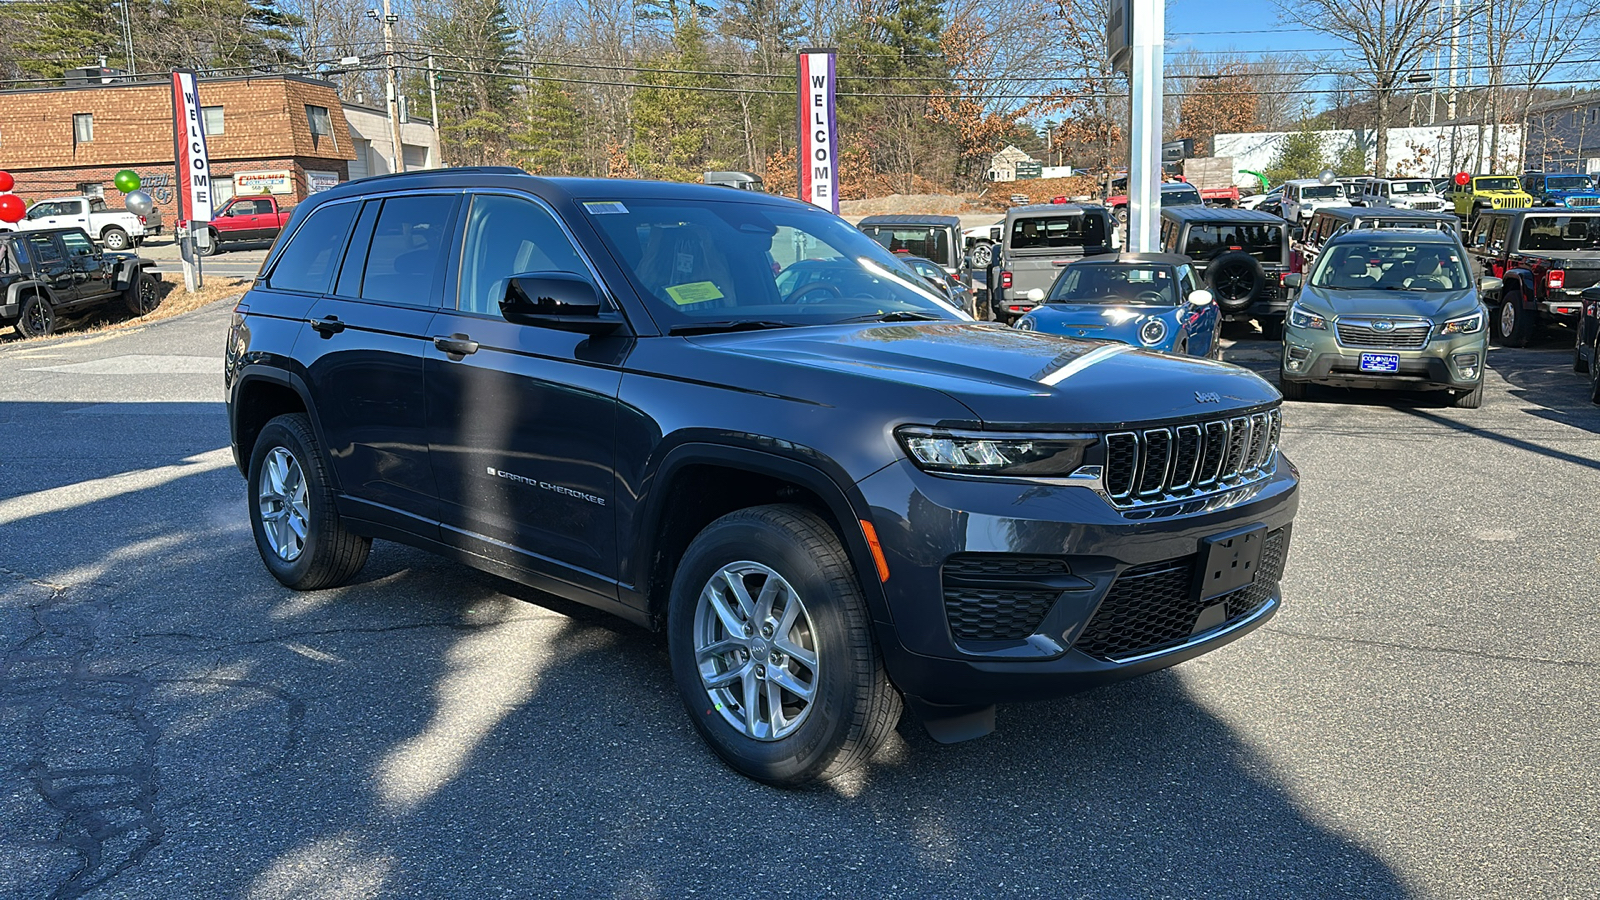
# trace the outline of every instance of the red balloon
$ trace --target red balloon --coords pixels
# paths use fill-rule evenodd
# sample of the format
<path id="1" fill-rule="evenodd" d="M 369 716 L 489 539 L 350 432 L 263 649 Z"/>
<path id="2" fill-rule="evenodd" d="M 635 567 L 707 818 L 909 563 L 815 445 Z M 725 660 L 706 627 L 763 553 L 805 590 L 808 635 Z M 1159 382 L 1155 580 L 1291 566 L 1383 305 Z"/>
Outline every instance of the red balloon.
<path id="1" fill-rule="evenodd" d="M 15 183 L 13 176 L 6 172 L 0 171 L 0 193 L 10 192 L 13 188 Z"/>
<path id="2" fill-rule="evenodd" d="M 1468 184 L 1470 180 L 1470 176 L 1468 172 L 1463 171 L 1457 173 L 1454 177 L 1454 181 L 1456 185 L 1464 186 Z"/>
<path id="3" fill-rule="evenodd" d="M 9 223 L 15 223 L 21 220 L 25 214 L 25 206 L 22 200 L 13 194 L 0 195 L 0 220 Z"/>

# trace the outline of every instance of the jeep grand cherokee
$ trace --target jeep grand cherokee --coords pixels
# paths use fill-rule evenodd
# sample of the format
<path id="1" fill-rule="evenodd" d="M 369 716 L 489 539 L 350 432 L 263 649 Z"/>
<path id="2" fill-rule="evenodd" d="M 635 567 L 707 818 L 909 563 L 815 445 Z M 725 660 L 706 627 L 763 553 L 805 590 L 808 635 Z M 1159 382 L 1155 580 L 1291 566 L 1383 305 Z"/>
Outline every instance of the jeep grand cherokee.
<path id="1" fill-rule="evenodd" d="M 305 591 L 348 583 L 364 565 L 373 537 L 405 542 L 666 632 L 673 676 L 694 727 L 732 768 L 768 783 L 796 784 L 860 766 L 893 729 L 906 702 L 942 742 L 987 734 L 996 701 L 1052 697 L 1170 666 L 1236 639 L 1273 615 L 1297 500 L 1297 475 L 1278 452 L 1280 396 L 1243 368 L 974 323 L 941 300 L 879 245 L 835 216 L 792 200 L 697 185 L 534 178 L 515 169 L 458 169 L 363 179 L 302 202 L 234 317 L 225 365 L 234 453 L 247 478 L 254 539 L 271 574 Z"/>

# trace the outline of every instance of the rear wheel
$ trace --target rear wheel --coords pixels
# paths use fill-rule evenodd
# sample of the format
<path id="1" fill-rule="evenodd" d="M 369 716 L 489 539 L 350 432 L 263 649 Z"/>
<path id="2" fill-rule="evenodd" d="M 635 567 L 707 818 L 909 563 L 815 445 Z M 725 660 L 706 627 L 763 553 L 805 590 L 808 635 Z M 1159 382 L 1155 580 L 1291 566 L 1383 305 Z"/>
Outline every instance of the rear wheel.
<path id="1" fill-rule="evenodd" d="M 869 626 L 868 611 L 850 560 L 828 523 L 800 506 L 774 505 L 737 510 L 713 522 L 694 539 L 679 565 L 669 599 L 668 640 L 673 677 L 696 730 L 727 765 L 750 778 L 787 787 L 830 778 L 861 766 L 888 737 L 899 717 L 903 701 L 889 682 Z"/>
<path id="2" fill-rule="evenodd" d="M 107 250 L 120 251 L 128 249 L 131 245 L 131 240 L 127 232 L 120 228 L 112 226 L 105 229 L 101 235 L 101 242 Z"/>
<path id="3" fill-rule="evenodd" d="M 1583 374 L 1589 371 L 1591 363 L 1584 358 L 1582 354 L 1584 347 L 1583 339 L 1585 319 L 1580 317 L 1575 332 L 1573 355 L 1573 372 Z"/>
<path id="4" fill-rule="evenodd" d="M 54 333 L 57 322 L 55 310 L 49 298 L 39 293 L 33 293 L 24 298 L 21 305 L 19 318 L 16 323 L 16 329 L 23 337 L 30 338 L 44 337 Z"/>
<path id="5" fill-rule="evenodd" d="M 1591 363 L 1589 367 L 1589 394 L 1592 403 L 1600 404 L 1600 336 L 1597 336 L 1596 342 L 1591 345 Z"/>
<path id="6" fill-rule="evenodd" d="M 212 230 L 209 235 L 209 242 L 202 244 L 198 241 L 195 242 L 195 250 L 201 256 L 211 256 L 219 252 L 220 244 L 216 231 Z"/>
<path id="7" fill-rule="evenodd" d="M 1502 304 L 1497 309 L 1495 335 L 1501 345 L 1511 347 L 1526 347 L 1531 339 L 1534 328 L 1534 313 L 1524 308 L 1520 292 L 1512 292 L 1504 295 Z"/>
<path id="8" fill-rule="evenodd" d="M 141 271 L 133 283 L 123 294 L 123 301 L 130 314 L 137 316 L 145 315 L 155 310 L 160 304 L 161 300 L 156 279 L 149 272 Z"/>
<path id="9" fill-rule="evenodd" d="M 296 590 L 314 590 L 345 584 L 361 570 L 369 554 L 372 539 L 354 534 L 344 526 L 336 507 L 327 468 L 308 419 L 302 412 L 272 418 L 263 428 L 252 451 L 248 475 L 251 521 L 257 547 L 268 570 L 284 585 Z"/>

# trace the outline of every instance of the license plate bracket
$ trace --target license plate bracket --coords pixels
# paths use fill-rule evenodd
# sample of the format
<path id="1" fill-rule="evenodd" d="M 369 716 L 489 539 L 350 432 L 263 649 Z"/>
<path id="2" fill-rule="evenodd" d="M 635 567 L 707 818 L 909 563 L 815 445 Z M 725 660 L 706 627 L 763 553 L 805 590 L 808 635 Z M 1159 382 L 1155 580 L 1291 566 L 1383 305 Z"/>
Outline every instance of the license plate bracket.
<path id="1" fill-rule="evenodd" d="M 1397 373 L 1399 368 L 1399 355 L 1388 353 L 1361 353 L 1359 363 L 1359 370 L 1363 372 L 1384 373 Z"/>
<path id="2" fill-rule="evenodd" d="M 1252 585 L 1260 566 L 1267 529 L 1265 523 L 1202 539 L 1197 557 L 1199 566 L 1196 576 L 1200 601 L 1209 601 Z"/>

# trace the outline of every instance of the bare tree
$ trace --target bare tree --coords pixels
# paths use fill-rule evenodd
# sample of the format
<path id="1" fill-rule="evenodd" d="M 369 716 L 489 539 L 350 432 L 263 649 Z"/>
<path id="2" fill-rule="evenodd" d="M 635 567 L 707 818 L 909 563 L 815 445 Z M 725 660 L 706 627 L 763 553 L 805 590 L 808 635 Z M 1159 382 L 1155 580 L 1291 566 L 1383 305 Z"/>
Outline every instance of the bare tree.
<path id="1" fill-rule="evenodd" d="M 1457 21 L 1452 9 L 1439 18 L 1434 0 L 1275 0 L 1285 18 L 1354 46 L 1351 55 L 1363 68 L 1352 72 L 1352 78 L 1372 92 L 1376 102 L 1376 140 L 1375 165 L 1378 175 L 1386 174 L 1388 165 L 1388 133 L 1391 103 L 1406 84 L 1406 78 L 1439 40 L 1447 39 L 1451 25 Z M 1467 18 L 1479 11 L 1478 3 L 1463 4 L 1461 16 Z"/>
<path id="2" fill-rule="evenodd" d="M 1594 39 L 1593 27 L 1600 16 L 1600 9 L 1593 0 L 1487 0 L 1487 14 L 1484 19 L 1489 30 L 1488 60 L 1491 89 L 1489 99 L 1491 114 L 1490 158 L 1498 158 L 1500 154 L 1500 126 L 1508 111 L 1522 126 L 1522 141 L 1526 147 L 1528 110 L 1537 92 L 1556 66 L 1571 58 L 1574 51 L 1591 46 Z M 1520 88 L 1511 110 L 1505 110 L 1504 86 L 1508 80 Z"/>

